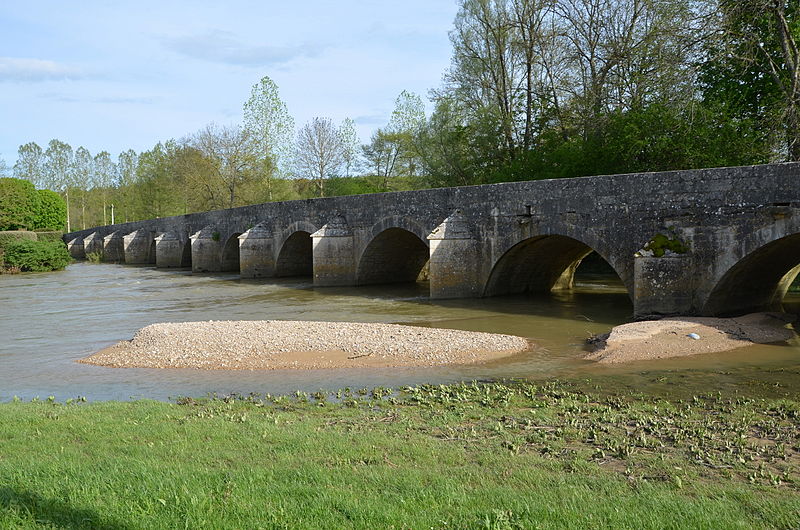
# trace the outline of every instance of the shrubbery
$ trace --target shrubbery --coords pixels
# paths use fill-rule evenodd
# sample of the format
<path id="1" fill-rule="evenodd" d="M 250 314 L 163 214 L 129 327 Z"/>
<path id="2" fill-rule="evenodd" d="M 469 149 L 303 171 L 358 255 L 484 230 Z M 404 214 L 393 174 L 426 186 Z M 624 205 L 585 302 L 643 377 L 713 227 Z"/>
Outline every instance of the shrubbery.
<path id="1" fill-rule="evenodd" d="M 22 271 L 43 272 L 63 269 L 73 260 L 63 242 L 49 241 L 21 240 L 9 243 L 5 246 L 3 259 L 6 267 Z"/>
<path id="2" fill-rule="evenodd" d="M 50 190 L 37 190 L 29 181 L 13 178 L 0 178 L 0 230 L 7 230 L 30 229 L 55 231 L 63 229 L 66 221 L 66 204 L 60 195 Z"/>

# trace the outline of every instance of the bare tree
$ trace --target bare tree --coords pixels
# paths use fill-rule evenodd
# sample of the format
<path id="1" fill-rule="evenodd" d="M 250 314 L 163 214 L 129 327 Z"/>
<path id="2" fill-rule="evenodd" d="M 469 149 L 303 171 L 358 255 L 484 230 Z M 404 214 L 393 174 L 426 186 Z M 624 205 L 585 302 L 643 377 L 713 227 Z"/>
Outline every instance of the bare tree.
<path id="1" fill-rule="evenodd" d="M 320 197 L 324 197 L 324 180 L 329 177 L 337 175 L 344 161 L 343 147 L 340 134 L 330 118 L 315 117 L 301 128 L 298 133 L 296 149 L 295 162 L 298 173 L 314 180 Z"/>
<path id="2" fill-rule="evenodd" d="M 228 208 L 236 205 L 237 191 L 240 187 L 255 178 L 258 161 L 257 157 L 253 150 L 254 145 L 247 131 L 238 126 L 219 126 L 215 124 L 210 124 L 193 136 L 193 146 L 213 161 L 212 170 L 223 184 L 228 193 Z"/>

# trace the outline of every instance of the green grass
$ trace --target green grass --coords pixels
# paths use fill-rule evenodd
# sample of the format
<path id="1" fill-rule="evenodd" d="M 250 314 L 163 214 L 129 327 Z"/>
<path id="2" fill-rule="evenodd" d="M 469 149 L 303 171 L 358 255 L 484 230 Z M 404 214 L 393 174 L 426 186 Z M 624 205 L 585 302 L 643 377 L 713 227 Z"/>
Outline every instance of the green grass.
<path id="1" fill-rule="evenodd" d="M 399 394 L 380 389 L 284 397 L 254 396 L 196 400 L 86 403 L 18 402 L 0 405 L 0 528 L 645 528 L 791 528 L 800 524 L 800 408 L 794 400 L 729 398 L 714 394 L 683 400 L 603 393 L 572 383 L 509 383 L 416 387 Z"/>

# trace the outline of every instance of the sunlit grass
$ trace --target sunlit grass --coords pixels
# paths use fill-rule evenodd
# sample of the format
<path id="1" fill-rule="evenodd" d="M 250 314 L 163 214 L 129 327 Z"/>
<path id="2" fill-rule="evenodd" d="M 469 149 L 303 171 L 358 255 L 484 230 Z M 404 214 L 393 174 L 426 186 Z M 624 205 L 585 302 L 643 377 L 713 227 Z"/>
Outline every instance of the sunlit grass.
<path id="1" fill-rule="evenodd" d="M 252 395 L 210 399 L 182 399 L 173 404 L 146 401 L 126 403 L 10 403 L 0 407 L 0 528 L 47 526 L 75 528 L 404 528 L 528 528 L 545 527 L 681 528 L 690 527 L 739 528 L 794 527 L 799 521 L 800 410 L 796 401 L 729 398 L 716 394 L 678 400 L 597 392 L 568 383 L 510 383 L 411 387 L 399 393 L 386 389 L 327 392 L 278 397 Z"/>

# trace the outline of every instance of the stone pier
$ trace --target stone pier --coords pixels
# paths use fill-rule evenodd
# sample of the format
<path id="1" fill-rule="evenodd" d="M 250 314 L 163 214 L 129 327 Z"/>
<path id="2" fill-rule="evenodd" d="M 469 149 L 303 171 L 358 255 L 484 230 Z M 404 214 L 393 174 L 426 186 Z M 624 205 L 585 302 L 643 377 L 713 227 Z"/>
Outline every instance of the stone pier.
<path id="1" fill-rule="evenodd" d="M 119 231 L 115 231 L 103 238 L 103 261 L 114 263 L 125 263 L 124 239 L 122 234 Z"/>
<path id="2" fill-rule="evenodd" d="M 130 264 L 152 264 L 156 261 L 154 242 L 154 235 L 151 231 L 140 229 L 125 235 L 123 239 L 125 263 Z"/>
<path id="3" fill-rule="evenodd" d="M 343 216 L 336 216 L 319 230 L 311 234 L 313 249 L 313 280 L 315 286 L 348 286 L 355 285 L 356 273 L 355 250 L 354 246 L 353 233 Z"/>
<path id="4" fill-rule="evenodd" d="M 239 247 L 240 273 L 243 278 L 265 278 L 274 277 L 276 264 L 274 242 L 274 234 L 271 228 L 271 222 L 263 221 L 239 236 Z"/>

